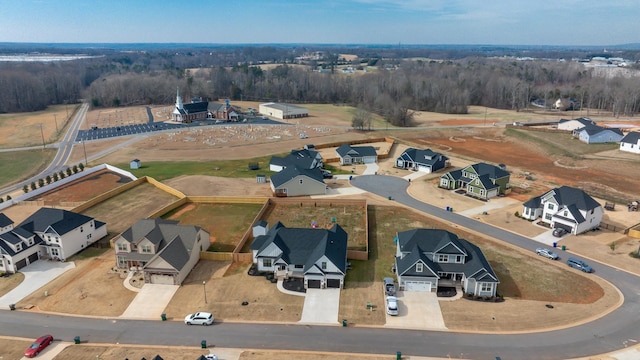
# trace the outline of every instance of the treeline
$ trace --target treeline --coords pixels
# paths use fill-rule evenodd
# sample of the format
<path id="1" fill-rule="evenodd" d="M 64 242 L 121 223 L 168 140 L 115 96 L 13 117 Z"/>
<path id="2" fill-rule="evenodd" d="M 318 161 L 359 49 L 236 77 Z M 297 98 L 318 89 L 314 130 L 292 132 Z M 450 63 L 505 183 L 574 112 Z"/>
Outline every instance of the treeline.
<path id="1" fill-rule="evenodd" d="M 638 77 L 622 76 L 600 77 L 578 62 L 552 60 L 520 61 L 507 57 L 467 57 L 449 60 L 410 60 L 388 57 L 393 54 L 405 56 L 425 53 L 426 50 L 382 48 L 350 49 L 361 55 L 358 59 L 350 61 L 340 60 L 339 54 L 349 49 L 322 49 L 322 58 L 311 60 L 305 66 L 294 64 L 297 56 L 315 51 L 309 48 L 248 47 L 231 47 L 214 50 L 204 49 L 179 49 L 151 51 L 113 52 L 100 58 L 47 64 L 32 63 L 0 64 L 0 112 L 32 111 L 42 109 L 48 105 L 75 101 L 81 98 L 87 99 L 95 108 L 144 104 L 172 104 L 178 87 L 185 101 L 194 96 L 211 99 L 228 98 L 235 100 L 346 104 L 379 114 L 392 124 L 399 126 L 411 126 L 414 111 L 428 111 L 465 114 L 470 104 L 516 110 L 528 108 L 533 101 L 549 106 L 558 99 L 571 98 L 576 106 L 613 112 L 615 116 L 640 113 L 640 81 Z M 339 70 L 339 65 L 350 65 L 357 69 L 376 68 L 367 73 L 344 74 Z M 261 68 L 258 63 L 281 64 Z M 453 50 L 431 49 L 433 53 Z M 327 72 L 313 71 L 323 67 Z"/>

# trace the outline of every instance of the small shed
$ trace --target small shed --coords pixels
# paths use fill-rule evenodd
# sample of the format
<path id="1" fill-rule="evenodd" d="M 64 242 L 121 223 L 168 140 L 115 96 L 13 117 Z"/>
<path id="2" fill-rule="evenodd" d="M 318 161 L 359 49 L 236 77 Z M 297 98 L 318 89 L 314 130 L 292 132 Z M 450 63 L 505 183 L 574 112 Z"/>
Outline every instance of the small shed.
<path id="1" fill-rule="evenodd" d="M 130 161 L 130 169 L 139 169 L 141 166 L 141 161 L 139 159 L 135 159 Z"/>
<path id="2" fill-rule="evenodd" d="M 256 182 L 259 183 L 266 183 L 266 175 L 262 174 L 257 174 L 256 177 Z"/>
<path id="3" fill-rule="evenodd" d="M 268 231 L 268 223 L 263 220 L 259 220 L 253 227 L 253 237 L 255 238 L 258 236 L 262 235 L 266 235 Z"/>

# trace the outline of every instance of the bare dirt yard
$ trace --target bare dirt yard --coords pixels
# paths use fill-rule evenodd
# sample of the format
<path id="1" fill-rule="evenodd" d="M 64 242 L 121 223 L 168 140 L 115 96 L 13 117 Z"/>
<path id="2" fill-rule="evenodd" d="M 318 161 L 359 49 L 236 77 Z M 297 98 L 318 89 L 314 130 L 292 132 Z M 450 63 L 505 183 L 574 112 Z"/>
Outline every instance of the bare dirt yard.
<path id="1" fill-rule="evenodd" d="M 115 252 L 110 249 L 99 256 L 85 259 L 72 258 L 76 267 L 15 304 L 18 309 L 28 308 L 32 311 L 40 311 L 84 315 L 116 317 L 122 314 L 136 294 L 124 287 L 123 283 L 125 275 L 111 270 L 115 265 Z"/>
<path id="2" fill-rule="evenodd" d="M 48 192 L 42 194 L 28 200 L 35 201 L 44 201 L 44 206 L 55 207 L 72 207 L 77 206 L 93 198 L 119 186 L 132 181 L 131 179 L 106 169 L 56 188 Z"/>
<path id="3" fill-rule="evenodd" d="M 165 311 L 168 317 L 181 320 L 185 315 L 185 309 L 192 309 L 196 308 L 214 313 L 217 321 L 242 321 L 295 322 L 299 321 L 301 316 L 304 302 L 304 297 L 281 293 L 274 284 L 269 281 L 263 276 L 251 276 L 247 274 L 250 264 L 234 263 L 230 265 L 226 262 L 201 260 L 192 271 L 186 280 L 176 293 Z M 207 304 L 204 303 L 202 281 L 206 281 Z M 244 301 L 248 305 L 241 305 Z"/>
<path id="4" fill-rule="evenodd" d="M 199 175 L 184 175 L 163 181 L 165 184 L 180 191 L 187 196 L 235 196 L 240 194 L 243 196 L 260 196 L 269 197 L 273 194 L 268 183 L 257 183 L 255 179 L 251 178 L 228 178 Z"/>

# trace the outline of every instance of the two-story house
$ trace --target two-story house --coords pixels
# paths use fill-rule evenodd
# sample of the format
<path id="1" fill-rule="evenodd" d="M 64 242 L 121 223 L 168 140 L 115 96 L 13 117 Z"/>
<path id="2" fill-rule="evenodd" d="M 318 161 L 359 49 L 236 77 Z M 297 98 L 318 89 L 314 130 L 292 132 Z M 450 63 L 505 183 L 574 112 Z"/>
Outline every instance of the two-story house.
<path id="1" fill-rule="evenodd" d="M 270 161 L 270 171 L 279 172 L 288 167 L 296 166 L 302 169 L 310 169 L 321 168 L 323 165 L 323 159 L 319 152 L 311 149 L 304 149 L 300 150 L 293 150 L 287 155 L 285 157 L 273 156 Z"/>
<path id="2" fill-rule="evenodd" d="M 138 269 L 143 271 L 145 283 L 158 284 L 180 285 L 184 280 L 199 260 L 200 252 L 205 251 L 209 245 L 209 233 L 199 227 L 190 225 L 179 225 L 177 221 L 156 218 L 139 220 L 132 226 L 121 234 L 114 242 L 116 261 L 116 267 L 126 269 Z"/>
<path id="3" fill-rule="evenodd" d="M 0 271 L 9 272 L 15 272 L 42 257 L 63 261 L 107 235 L 107 225 L 90 217 L 65 210 L 50 208 L 41 208 L 17 226 L 5 215 L 0 213 Z"/>
<path id="4" fill-rule="evenodd" d="M 415 229 L 397 233 L 395 241 L 397 246 L 396 252 L 395 267 L 399 286 L 406 291 L 436 291 L 438 287 L 456 287 L 460 286 L 465 293 L 477 296 L 492 297 L 496 295 L 497 287 L 499 280 L 480 249 L 476 246 L 452 233 L 441 229 Z"/>
<path id="5" fill-rule="evenodd" d="M 498 195 L 506 194 L 510 192 L 510 174 L 500 166 L 497 166 L 484 163 L 477 163 L 466 167 L 460 170 L 451 171 L 441 176 L 440 179 L 439 187 L 452 190 L 461 188 L 465 190 L 466 194 L 473 197 L 485 200 Z"/>
<path id="6" fill-rule="evenodd" d="M 348 234 L 336 223 L 331 229 L 311 228 L 288 228 L 278 221 L 265 235 L 257 236 L 251 245 L 253 260 L 259 272 L 272 272 L 276 278 L 304 278 L 304 288 L 343 288 L 347 264 L 347 248 Z"/>
<path id="7" fill-rule="evenodd" d="M 523 204 L 522 218 L 533 220 L 540 218 L 552 228 L 562 227 L 569 232 L 576 235 L 599 226 L 603 215 L 603 210 L 600 204 L 582 190 L 566 186 L 562 186 L 551 190 L 544 194 L 533 198 Z"/>

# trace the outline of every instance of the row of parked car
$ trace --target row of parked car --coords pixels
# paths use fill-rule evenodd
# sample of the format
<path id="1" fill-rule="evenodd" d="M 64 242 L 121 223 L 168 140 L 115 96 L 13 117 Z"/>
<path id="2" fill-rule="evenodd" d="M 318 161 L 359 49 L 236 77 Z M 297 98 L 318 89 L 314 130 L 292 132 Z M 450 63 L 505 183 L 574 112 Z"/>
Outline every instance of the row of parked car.
<path id="1" fill-rule="evenodd" d="M 567 265 L 573 268 L 589 273 L 593 272 L 593 269 L 586 263 L 582 260 L 573 257 L 567 258 Z M 559 256 L 555 253 L 549 249 L 545 248 L 537 248 L 535 251 L 538 255 L 543 256 L 552 260 L 558 260 Z"/>

